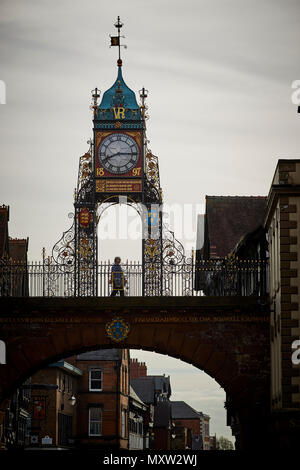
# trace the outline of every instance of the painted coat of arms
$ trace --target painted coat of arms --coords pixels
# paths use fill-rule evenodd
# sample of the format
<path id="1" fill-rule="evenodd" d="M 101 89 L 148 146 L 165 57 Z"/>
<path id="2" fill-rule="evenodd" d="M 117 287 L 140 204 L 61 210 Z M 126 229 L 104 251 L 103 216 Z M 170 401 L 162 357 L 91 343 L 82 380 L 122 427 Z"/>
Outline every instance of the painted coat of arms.
<path id="1" fill-rule="evenodd" d="M 107 335 L 111 339 L 116 342 L 119 342 L 125 339 L 128 335 L 130 328 L 130 327 L 129 323 L 126 323 L 122 318 L 118 317 L 117 317 L 112 320 L 112 321 L 107 323 L 105 327 Z"/>

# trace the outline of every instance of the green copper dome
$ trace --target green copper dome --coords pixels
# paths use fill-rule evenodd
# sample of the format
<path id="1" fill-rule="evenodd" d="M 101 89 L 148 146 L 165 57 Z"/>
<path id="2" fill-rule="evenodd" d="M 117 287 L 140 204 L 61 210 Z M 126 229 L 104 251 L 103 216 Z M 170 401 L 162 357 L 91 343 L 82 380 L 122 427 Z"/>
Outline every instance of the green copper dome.
<path id="1" fill-rule="evenodd" d="M 100 105 L 98 106 L 95 121 L 95 128 L 114 128 L 117 123 L 119 129 L 132 129 L 134 128 L 139 129 L 143 127 L 141 111 L 136 99 L 135 93 L 127 86 L 123 78 L 121 66 L 119 65 L 118 75 L 116 80 L 112 87 L 107 90 L 103 95 Z"/>
<path id="2" fill-rule="evenodd" d="M 126 109 L 135 109 L 133 110 L 139 109 L 136 99 L 135 93 L 127 86 L 124 80 L 122 75 L 122 71 L 121 67 L 119 67 L 117 79 L 111 88 L 106 91 L 103 95 L 102 100 L 100 104 L 99 109 L 109 109 L 115 106 L 116 100 L 123 104 Z"/>

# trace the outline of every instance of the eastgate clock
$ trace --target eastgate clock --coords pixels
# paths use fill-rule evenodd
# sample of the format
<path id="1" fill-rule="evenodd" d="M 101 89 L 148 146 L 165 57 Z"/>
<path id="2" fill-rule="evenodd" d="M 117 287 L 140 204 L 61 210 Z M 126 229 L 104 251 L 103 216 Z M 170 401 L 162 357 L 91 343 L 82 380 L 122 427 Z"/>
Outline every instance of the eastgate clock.
<path id="1" fill-rule="evenodd" d="M 123 174 L 129 172 L 136 166 L 139 159 L 139 148 L 135 140 L 131 136 L 120 133 L 115 133 L 104 138 L 99 147 L 98 152 L 98 157 L 100 165 L 109 172 L 115 174 Z"/>

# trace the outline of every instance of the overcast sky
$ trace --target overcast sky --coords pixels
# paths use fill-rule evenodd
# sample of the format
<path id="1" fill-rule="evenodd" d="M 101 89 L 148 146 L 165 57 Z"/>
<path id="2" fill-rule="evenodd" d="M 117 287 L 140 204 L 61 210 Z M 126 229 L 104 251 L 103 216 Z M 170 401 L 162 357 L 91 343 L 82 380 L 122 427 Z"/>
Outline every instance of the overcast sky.
<path id="1" fill-rule="evenodd" d="M 0 79 L 6 83 L 6 105 L 0 105 L 0 141 L 2 162 L 0 180 L 1 202 L 10 205 L 10 235 L 14 237 L 29 237 L 29 259 L 39 259 L 43 245 L 48 253 L 70 223 L 67 214 L 72 211 L 73 193 L 77 178 L 78 160 L 88 149 L 87 140 L 92 137 L 91 90 L 97 86 L 103 92 L 112 85 L 116 77 L 117 48 L 109 49 L 109 34 L 115 34 L 114 22 L 119 14 L 124 24 L 123 32 L 128 49 L 123 52 L 123 75 L 128 86 L 137 92 L 144 86 L 149 92 L 148 102 L 150 119 L 147 124 L 150 149 L 159 156 L 161 181 L 166 204 L 194 204 L 204 204 L 205 195 L 267 195 L 278 158 L 299 158 L 300 138 L 300 117 L 291 99 L 293 81 L 299 78 L 300 0 L 151 0 L 117 0 L 110 2 L 99 0 L 0 0 Z M 104 241 L 99 248 L 102 258 L 113 257 L 116 251 L 124 258 L 140 257 L 140 241 L 113 241 Z M 188 249 L 195 245 L 196 239 L 184 240 Z"/>

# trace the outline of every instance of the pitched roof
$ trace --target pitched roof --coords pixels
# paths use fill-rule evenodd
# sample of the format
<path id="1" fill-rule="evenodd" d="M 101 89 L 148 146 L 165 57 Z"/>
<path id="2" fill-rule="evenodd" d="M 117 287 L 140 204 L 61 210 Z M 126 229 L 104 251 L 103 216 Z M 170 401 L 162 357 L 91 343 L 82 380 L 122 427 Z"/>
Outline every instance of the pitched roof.
<path id="1" fill-rule="evenodd" d="M 143 402 L 149 404 L 154 402 L 155 391 L 154 380 L 152 376 L 147 376 L 145 377 L 141 377 L 134 379 L 131 380 L 131 385 L 135 392 L 140 398 Z"/>
<path id="2" fill-rule="evenodd" d="M 164 374 L 163 376 L 152 376 L 154 380 L 155 391 L 158 392 L 166 394 L 169 396 L 171 395 L 171 390 L 170 379 L 169 375 L 167 378 Z"/>
<path id="3" fill-rule="evenodd" d="M 202 413 L 198 412 L 185 402 L 183 401 L 171 401 L 171 408 L 172 418 L 175 419 L 199 419 L 202 415 Z"/>
<path id="4" fill-rule="evenodd" d="M 206 232 L 205 236 L 206 254 L 209 257 L 224 257 L 230 253 L 243 236 L 250 232 L 252 232 L 262 224 L 267 204 L 267 197 L 259 196 L 206 196 L 206 224 L 205 228 Z"/>
<path id="5" fill-rule="evenodd" d="M 165 394 L 168 398 L 171 394 L 170 377 L 162 376 L 147 376 L 131 379 L 131 385 L 137 394 L 141 399 L 145 403 L 155 403 L 155 394 Z"/>
<path id="6" fill-rule="evenodd" d="M 141 407 L 145 407 L 145 405 L 138 395 L 136 393 L 130 384 L 130 398 L 135 402 Z"/>
<path id="7" fill-rule="evenodd" d="M 113 361 L 118 360 L 122 357 L 120 356 L 121 350 L 113 348 L 111 349 L 101 349 L 80 354 L 77 355 L 77 360 L 80 361 L 87 361 L 91 360 L 104 361 Z"/>

